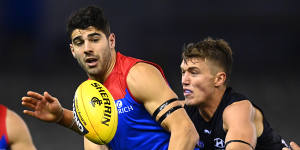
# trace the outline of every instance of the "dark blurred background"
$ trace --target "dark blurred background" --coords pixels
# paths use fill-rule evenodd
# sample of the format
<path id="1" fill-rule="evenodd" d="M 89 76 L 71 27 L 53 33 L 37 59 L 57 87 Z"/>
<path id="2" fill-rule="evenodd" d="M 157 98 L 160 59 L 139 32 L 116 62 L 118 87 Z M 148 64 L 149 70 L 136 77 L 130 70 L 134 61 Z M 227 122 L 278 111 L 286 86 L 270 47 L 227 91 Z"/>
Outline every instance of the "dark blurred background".
<path id="1" fill-rule="evenodd" d="M 22 116 L 28 125 L 37 148 L 43 150 L 62 150 L 67 149 L 78 150 L 83 149 L 82 137 L 60 126 L 42 122 L 34 118 L 22 114 L 21 97 L 25 95 L 28 90 L 32 90 L 40 92 L 48 91 L 59 99 L 64 107 L 72 109 L 72 98 L 77 86 L 87 78 L 71 55 L 69 48 L 69 40 L 65 28 L 68 16 L 75 10 L 92 4 L 102 7 L 110 21 L 112 32 L 116 33 L 117 50 L 127 55 L 155 62 L 161 65 L 171 86 L 182 99 L 180 66 L 181 58 L 181 49 L 184 43 L 199 41 L 209 36 L 215 38 L 222 38 L 229 42 L 234 52 L 234 65 L 231 83 L 237 90 L 245 94 L 264 110 L 265 115 L 275 130 L 288 140 L 294 140 L 300 143 L 299 121 L 300 107 L 299 97 L 300 87 L 299 49 L 300 17 L 299 1 L 286 0 L 218 1 L 165 0 L 143 1 L 131 0 L 121 1 L 113 0 L 109 1 L 99 0 L 62 0 L 58 1 L 48 0 L 37 1 L 33 0 L 0 0 L 0 7 L 0 84 L 1 102 Z"/>

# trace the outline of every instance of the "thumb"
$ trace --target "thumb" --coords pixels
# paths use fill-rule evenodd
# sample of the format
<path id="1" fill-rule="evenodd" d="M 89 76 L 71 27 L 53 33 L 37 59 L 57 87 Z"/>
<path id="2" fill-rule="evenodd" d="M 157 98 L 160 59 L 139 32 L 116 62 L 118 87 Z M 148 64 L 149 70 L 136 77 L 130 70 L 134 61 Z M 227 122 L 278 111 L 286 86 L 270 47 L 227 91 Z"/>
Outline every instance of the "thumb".
<path id="1" fill-rule="evenodd" d="M 46 91 L 45 90 L 44 95 L 45 99 L 49 102 L 50 102 L 50 103 L 55 101 L 56 98 L 52 96 Z"/>

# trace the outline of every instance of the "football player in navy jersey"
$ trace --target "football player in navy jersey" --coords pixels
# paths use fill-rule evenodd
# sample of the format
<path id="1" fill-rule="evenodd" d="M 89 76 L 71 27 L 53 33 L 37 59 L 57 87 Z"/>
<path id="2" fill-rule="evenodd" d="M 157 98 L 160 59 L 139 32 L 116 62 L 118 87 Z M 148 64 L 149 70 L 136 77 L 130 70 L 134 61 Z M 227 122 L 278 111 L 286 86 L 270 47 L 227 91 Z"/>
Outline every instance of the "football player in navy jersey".
<path id="1" fill-rule="evenodd" d="M 183 49 L 181 66 L 182 74 L 182 84 L 185 100 L 185 109 L 192 120 L 200 136 L 199 144 L 203 149 L 212 150 L 219 150 L 224 149 L 229 150 L 280 150 L 284 147 L 286 147 L 284 140 L 273 130 L 267 121 L 261 109 L 253 103 L 245 96 L 237 92 L 232 88 L 228 86 L 229 79 L 231 74 L 232 64 L 232 51 L 227 42 L 221 39 L 215 40 L 211 38 L 207 38 L 200 42 L 187 44 Z"/>

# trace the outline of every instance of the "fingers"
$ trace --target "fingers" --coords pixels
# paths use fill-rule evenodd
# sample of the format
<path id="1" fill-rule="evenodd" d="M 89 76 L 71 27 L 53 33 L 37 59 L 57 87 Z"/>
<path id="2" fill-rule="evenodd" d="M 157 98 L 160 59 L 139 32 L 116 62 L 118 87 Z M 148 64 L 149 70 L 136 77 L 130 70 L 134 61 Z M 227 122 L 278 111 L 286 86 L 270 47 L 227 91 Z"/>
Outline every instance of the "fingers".
<path id="1" fill-rule="evenodd" d="M 36 104 L 34 104 L 22 101 L 22 105 L 32 110 L 35 110 L 36 106 Z"/>
<path id="2" fill-rule="evenodd" d="M 23 97 L 22 98 L 22 102 L 34 104 L 32 105 L 36 105 L 38 101 L 37 99 L 31 97 L 27 97 L 25 96 Z"/>
<path id="3" fill-rule="evenodd" d="M 290 142 L 290 145 L 292 149 L 293 150 L 300 150 L 299 144 L 298 146 L 295 142 Z M 284 148 L 281 150 L 292 150 L 290 148 Z"/>
<path id="4" fill-rule="evenodd" d="M 46 100 L 51 103 L 52 101 L 53 103 L 56 99 L 56 98 L 52 96 L 47 92 L 45 90 L 44 95 Z"/>
<path id="5" fill-rule="evenodd" d="M 28 97 L 24 96 L 23 98 L 22 96 L 22 105 L 32 110 L 36 110 L 35 109 L 39 100 L 35 99 L 36 98 Z"/>
<path id="6" fill-rule="evenodd" d="M 38 100 L 42 100 L 43 98 L 44 97 L 40 94 L 36 92 L 30 91 L 28 91 L 27 94 L 28 96 L 34 98 Z"/>
<path id="7" fill-rule="evenodd" d="M 28 91 L 27 94 L 28 97 L 24 97 L 22 99 L 22 101 L 31 102 L 29 103 L 35 104 L 37 103 L 37 99 L 38 100 L 44 101 L 45 100 L 51 103 L 52 102 L 56 100 L 56 98 L 51 96 L 48 92 L 46 92 L 45 90 L 44 95 L 42 95 L 36 92 L 30 91 Z M 24 101 L 23 99 L 24 98 Z"/>
<path id="8" fill-rule="evenodd" d="M 295 142 L 290 142 L 290 146 L 291 146 L 293 150 L 300 150 L 299 144 L 298 146 Z"/>
<path id="9" fill-rule="evenodd" d="M 27 110 L 23 110 L 23 113 L 30 116 L 35 117 L 34 112 L 32 111 Z"/>

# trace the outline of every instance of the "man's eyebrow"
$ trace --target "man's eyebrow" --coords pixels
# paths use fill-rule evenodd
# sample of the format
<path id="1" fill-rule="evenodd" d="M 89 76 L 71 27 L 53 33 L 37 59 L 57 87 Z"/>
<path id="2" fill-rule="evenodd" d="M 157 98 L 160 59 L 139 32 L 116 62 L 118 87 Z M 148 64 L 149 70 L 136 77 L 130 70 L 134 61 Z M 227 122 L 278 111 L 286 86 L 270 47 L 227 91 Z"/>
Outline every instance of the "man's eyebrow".
<path id="1" fill-rule="evenodd" d="M 190 67 L 186 70 L 191 70 L 189 71 L 194 70 L 198 70 L 198 68 L 193 66 L 191 67 Z"/>
<path id="2" fill-rule="evenodd" d="M 101 34 L 94 32 L 96 33 L 92 33 L 88 35 L 88 38 L 90 38 L 94 36 L 101 36 Z M 82 36 L 78 36 L 76 37 L 71 41 L 73 42 L 82 38 Z"/>
<path id="3" fill-rule="evenodd" d="M 95 36 L 101 36 L 101 34 L 94 32 L 96 33 L 92 33 L 88 35 L 89 38 Z"/>

